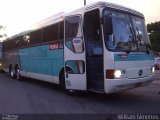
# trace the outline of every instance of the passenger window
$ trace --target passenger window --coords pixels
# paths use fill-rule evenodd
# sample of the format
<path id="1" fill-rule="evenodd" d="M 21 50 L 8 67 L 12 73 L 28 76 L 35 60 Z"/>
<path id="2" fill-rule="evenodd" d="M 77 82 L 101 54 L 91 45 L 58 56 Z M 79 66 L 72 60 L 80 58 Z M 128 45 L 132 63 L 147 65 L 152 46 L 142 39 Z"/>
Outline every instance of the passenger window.
<path id="1" fill-rule="evenodd" d="M 68 17 L 65 22 L 65 38 L 67 39 L 76 37 L 78 33 L 79 23 L 80 25 L 80 17 L 79 16 L 75 16 L 73 17 Z"/>
<path id="2" fill-rule="evenodd" d="M 65 23 L 65 44 L 72 52 L 79 53 L 83 52 L 83 41 L 81 37 L 82 36 L 81 29 L 79 31 L 80 26 L 80 22 L 81 20 L 80 16 L 72 16 L 74 17 L 70 17 L 66 18 Z"/>
<path id="3" fill-rule="evenodd" d="M 27 34 L 23 36 L 23 40 L 22 45 L 24 47 L 29 46 L 31 39 L 30 34 Z"/>
<path id="4" fill-rule="evenodd" d="M 64 38 L 64 21 L 62 21 L 61 23 L 60 21 L 59 28 L 59 40 L 63 40 Z"/>
<path id="5" fill-rule="evenodd" d="M 66 65 L 65 63 L 66 67 L 69 67 L 73 70 L 69 71 L 68 75 L 69 74 L 83 74 L 85 71 L 85 66 L 84 61 L 80 60 L 68 60 L 67 62 L 66 60 Z M 66 72 L 68 72 L 67 70 Z"/>
<path id="6" fill-rule="evenodd" d="M 41 28 L 40 30 L 34 31 L 31 33 L 31 42 L 32 46 L 34 44 L 40 44 L 41 42 Z"/>
<path id="7" fill-rule="evenodd" d="M 43 42 L 48 42 L 58 40 L 58 24 L 53 24 L 55 25 L 52 25 L 43 29 Z"/>
<path id="8" fill-rule="evenodd" d="M 14 40 L 13 40 L 15 44 L 14 48 L 15 47 L 16 48 L 20 48 L 21 46 L 21 39 L 22 41 L 21 37 L 18 37 Z"/>

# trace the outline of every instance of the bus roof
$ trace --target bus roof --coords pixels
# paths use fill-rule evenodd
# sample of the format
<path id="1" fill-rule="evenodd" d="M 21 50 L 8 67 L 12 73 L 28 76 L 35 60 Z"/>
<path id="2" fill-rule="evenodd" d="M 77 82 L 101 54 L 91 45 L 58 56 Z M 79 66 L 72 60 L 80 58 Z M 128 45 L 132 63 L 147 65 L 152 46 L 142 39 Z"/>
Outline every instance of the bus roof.
<path id="1" fill-rule="evenodd" d="M 34 25 L 32 25 L 36 28 L 42 28 L 46 26 L 50 25 L 63 20 L 65 16 L 80 14 L 82 14 L 87 11 L 98 8 L 103 7 L 107 7 L 115 9 L 120 10 L 134 14 L 139 16 L 144 17 L 143 14 L 137 11 L 130 8 L 125 7 L 121 5 L 116 4 L 107 2 L 99 1 L 100 2 L 96 2 L 82 7 L 78 9 L 71 12 L 67 13 L 62 12 L 47 18 L 39 22 Z"/>
<path id="2" fill-rule="evenodd" d="M 86 5 L 78 9 L 68 13 L 61 12 L 55 15 L 49 17 L 41 21 L 36 23 L 37 24 L 32 25 L 30 29 L 26 31 L 19 33 L 13 36 L 9 37 L 9 39 L 11 38 L 20 36 L 36 30 L 39 29 L 43 28 L 56 23 L 64 20 L 65 15 L 66 16 L 78 14 L 84 14 L 84 12 L 89 11 L 93 9 L 99 8 L 102 7 L 106 7 L 119 10 L 131 13 L 139 16 L 144 17 L 143 14 L 137 11 L 127 7 L 124 7 L 124 6 L 113 3 L 100 1 L 99 2 L 91 3 L 93 4 Z"/>
<path id="3" fill-rule="evenodd" d="M 84 12 L 94 9 L 102 7 L 106 7 L 119 10 L 131 13 L 139 16 L 144 17 L 143 14 L 137 11 L 127 7 L 117 4 L 108 2 L 100 1 L 98 2 L 97 2 L 87 5 L 83 7 L 81 7 L 81 8 L 67 14 L 66 15 L 66 16 L 71 15 L 78 14 L 82 14 Z"/>

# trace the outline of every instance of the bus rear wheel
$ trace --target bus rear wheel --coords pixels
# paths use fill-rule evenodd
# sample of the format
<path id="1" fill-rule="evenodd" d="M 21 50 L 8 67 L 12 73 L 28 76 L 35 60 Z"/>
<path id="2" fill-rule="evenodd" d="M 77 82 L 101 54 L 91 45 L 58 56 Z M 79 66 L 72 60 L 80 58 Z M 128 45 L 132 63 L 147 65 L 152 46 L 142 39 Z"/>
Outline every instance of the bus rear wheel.
<path id="1" fill-rule="evenodd" d="M 14 78 L 14 72 L 12 67 L 9 67 L 9 76 L 12 78 Z"/>

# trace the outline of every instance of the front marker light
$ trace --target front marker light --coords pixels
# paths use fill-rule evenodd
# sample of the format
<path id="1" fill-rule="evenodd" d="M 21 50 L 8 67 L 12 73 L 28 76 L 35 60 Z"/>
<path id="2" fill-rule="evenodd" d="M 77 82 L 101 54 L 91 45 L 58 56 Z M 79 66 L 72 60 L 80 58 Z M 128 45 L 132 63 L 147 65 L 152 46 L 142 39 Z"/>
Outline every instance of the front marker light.
<path id="1" fill-rule="evenodd" d="M 151 67 L 153 68 L 151 70 L 154 75 L 155 72 L 155 67 Z"/>
<path id="2" fill-rule="evenodd" d="M 109 79 L 114 79 L 114 70 L 106 70 L 106 78 Z"/>

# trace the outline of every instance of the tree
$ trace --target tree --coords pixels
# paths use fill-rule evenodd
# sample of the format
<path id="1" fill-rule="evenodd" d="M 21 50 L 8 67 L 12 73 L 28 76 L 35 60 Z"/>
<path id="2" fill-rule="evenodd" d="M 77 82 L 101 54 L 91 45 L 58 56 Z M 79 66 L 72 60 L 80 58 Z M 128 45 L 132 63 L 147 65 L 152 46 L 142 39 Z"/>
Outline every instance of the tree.
<path id="1" fill-rule="evenodd" d="M 156 32 L 160 32 L 160 20 L 159 22 L 151 23 L 147 25 L 147 28 L 149 33 Z"/>
<path id="2" fill-rule="evenodd" d="M 1 26 L 0 24 L 0 30 L 4 29 L 3 28 L 2 24 Z M 0 34 L 0 38 L 4 36 Z"/>
<path id="3" fill-rule="evenodd" d="M 0 41 L 3 41 L 3 38 L 4 40 L 7 36 L 5 32 L 4 34 L 5 27 L 1 25 L 0 26 Z"/>
<path id="4" fill-rule="evenodd" d="M 151 41 L 151 45 L 153 50 L 156 51 L 160 51 L 160 21 L 158 22 L 147 24 L 147 28 L 149 33 L 149 37 Z"/>

